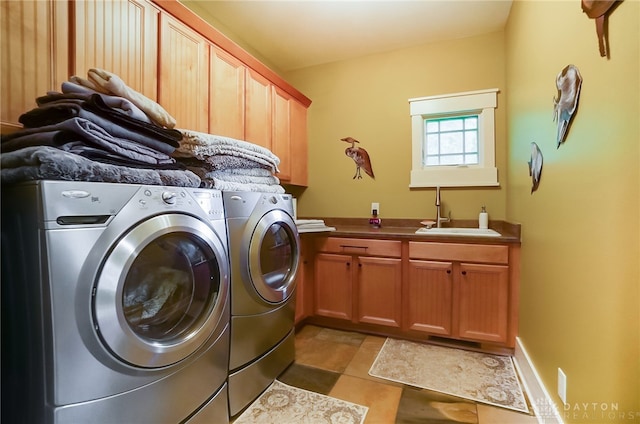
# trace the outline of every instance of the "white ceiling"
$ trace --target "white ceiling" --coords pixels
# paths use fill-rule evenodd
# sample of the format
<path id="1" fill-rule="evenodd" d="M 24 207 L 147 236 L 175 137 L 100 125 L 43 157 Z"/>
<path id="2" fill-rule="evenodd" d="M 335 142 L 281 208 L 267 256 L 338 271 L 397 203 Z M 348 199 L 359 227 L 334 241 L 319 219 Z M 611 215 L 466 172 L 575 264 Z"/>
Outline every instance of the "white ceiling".
<path id="1" fill-rule="evenodd" d="M 188 7 L 246 49 L 260 55 L 283 72 L 321 64 L 439 41 L 469 37 L 498 31 L 504 28 L 510 11 L 512 0 L 385 0 L 290 0 L 286 1 L 260 0 L 232 0 L 222 1 L 200 0 L 180 0 Z"/>

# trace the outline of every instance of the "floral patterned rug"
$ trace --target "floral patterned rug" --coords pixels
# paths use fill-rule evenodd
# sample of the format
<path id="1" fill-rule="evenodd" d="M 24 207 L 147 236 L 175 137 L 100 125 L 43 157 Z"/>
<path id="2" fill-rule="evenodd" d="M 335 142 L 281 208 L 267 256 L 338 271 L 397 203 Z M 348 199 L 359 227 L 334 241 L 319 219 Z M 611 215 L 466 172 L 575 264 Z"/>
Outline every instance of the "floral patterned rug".
<path id="1" fill-rule="evenodd" d="M 528 413 L 527 403 L 510 356 L 501 356 L 387 338 L 369 372 L 371 376 L 377 377 L 425 389 L 436 391 L 479 402 Z"/>
<path id="2" fill-rule="evenodd" d="M 257 424 L 261 423 L 268 424 L 279 423 L 322 424 L 327 423 L 362 424 L 368 411 L 367 407 L 287 385 L 275 379 L 273 384 L 247 409 L 235 420 L 233 424 Z"/>

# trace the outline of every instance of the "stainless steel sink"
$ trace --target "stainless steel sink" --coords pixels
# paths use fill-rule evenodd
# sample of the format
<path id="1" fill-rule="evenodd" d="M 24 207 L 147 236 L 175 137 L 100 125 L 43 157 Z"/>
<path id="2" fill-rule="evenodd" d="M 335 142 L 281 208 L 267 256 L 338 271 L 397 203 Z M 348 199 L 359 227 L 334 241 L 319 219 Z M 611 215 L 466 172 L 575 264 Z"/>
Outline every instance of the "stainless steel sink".
<path id="1" fill-rule="evenodd" d="M 428 228 L 424 227 L 417 230 L 414 234 L 429 235 L 456 236 L 469 236 L 494 237 L 498 237 L 502 235 L 498 232 L 491 229 L 467 228 Z"/>

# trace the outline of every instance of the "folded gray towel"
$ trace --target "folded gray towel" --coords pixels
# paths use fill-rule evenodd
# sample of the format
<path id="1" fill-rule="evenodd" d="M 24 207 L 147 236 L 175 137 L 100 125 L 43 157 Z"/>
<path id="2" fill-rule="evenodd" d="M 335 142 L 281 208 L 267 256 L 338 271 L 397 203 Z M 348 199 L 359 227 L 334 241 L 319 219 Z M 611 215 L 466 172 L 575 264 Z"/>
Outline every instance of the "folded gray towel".
<path id="1" fill-rule="evenodd" d="M 19 120 L 25 127 L 36 128 L 57 123 L 75 117 L 80 117 L 93 122 L 104 129 L 112 135 L 116 137 L 132 140 L 167 154 L 172 154 L 178 145 L 182 135 L 179 131 L 162 128 L 133 118 L 107 106 L 99 95 L 91 95 L 90 100 L 66 99 L 48 102 L 21 115 Z"/>
<path id="2" fill-rule="evenodd" d="M 201 183 L 200 177 L 189 171 L 172 170 L 140 169 L 101 163 L 53 147 L 43 146 L 36 146 L 5 153 L 0 156 L 0 178 L 3 184 L 8 183 L 16 183 L 24 181 L 45 179 L 79 181 L 109 182 L 158 185 L 193 187 L 199 187 Z"/>
<path id="3" fill-rule="evenodd" d="M 239 174 L 231 172 L 227 170 L 219 170 L 217 171 L 212 171 L 205 174 L 205 178 L 213 178 L 228 182 L 242 183 L 247 184 L 279 185 L 280 183 L 280 179 L 272 175 L 264 176 L 256 176 L 248 174 Z"/>
<path id="4" fill-rule="evenodd" d="M 65 150 L 70 150 L 62 146 L 73 142 L 73 148 L 77 150 L 81 148 L 80 142 L 84 142 L 90 147 L 97 147 L 111 153 L 130 159 L 150 164 L 175 164 L 175 159 L 165 153 L 137 142 L 122 138 L 114 137 L 103 128 L 84 118 L 74 117 L 55 124 L 33 128 L 28 128 L 2 137 L 2 151 L 6 152 L 39 144 L 59 147 Z"/>
<path id="5" fill-rule="evenodd" d="M 68 81 L 62 83 L 61 87 L 62 93 L 53 92 L 48 92 L 46 96 L 41 97 L 36 100 L 38 104 L 51 101 L 58 100 L 64 96 L 67 98 L 80 98 L 87 101 L 93 94 L 98 94 L 107 106 L 119 110 L 133 118 L 149 123 L 152 123 L 148 116 L 134 104 L 126 98 L 99 93 L 87 87 Z"/>

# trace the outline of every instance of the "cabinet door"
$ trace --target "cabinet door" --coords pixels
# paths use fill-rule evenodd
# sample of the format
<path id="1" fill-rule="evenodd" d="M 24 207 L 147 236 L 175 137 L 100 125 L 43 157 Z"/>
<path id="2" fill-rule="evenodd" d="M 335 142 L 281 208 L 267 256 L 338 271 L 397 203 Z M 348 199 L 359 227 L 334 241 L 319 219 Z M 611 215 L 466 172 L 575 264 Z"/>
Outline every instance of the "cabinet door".
<path id="1" fill-rule="evenodd" d="M 60 91 L 60 85 L 69 78 L 68 24 L 68 1 L 0 1 L 0 31 L 1 71 L 0 122 L 3 132 L 23 128 L 18 120 L 20 115 L 36 107 L 36 98 L 45 95 L 47 91 Z"/>
<path id="2" fill-rule="evenodd" d="M 209 129 L 211 133 L 243 140 L 245 128 L 245 78 L 246 68 L 242 62 L 215 46 L 211 46 L 209 117 Z"/>
<path id="3" fill-rule="evenodd" d="M 272 121 L 272 133 L 271 148 L 274 154 L 280 158 L 279 170 L 278 177 L 285 182 L 291 180 L 291 156 L 290 152 L 291 142 L 291 114 L 290 97 L 286 92 L 274 86 L 272 88 L 272 106 L 273 110 Z"/>
<path id="4" fill-rule="evenodd" d="M 453 301 L 453 266 L 451 262 L 428 261 L 418 260 L 409 260 L 409 266 L 408 287 L 405 306 L 407 312 L 406 329 L 441 335 L 452 335 Z"/>
<path id="5" fill-rule="evenodd" d="M 353 260 L 351 256 L 321 253 L 316 256 L 315 265 L 315 315 L 351 320 L 353 315 L 352 288 L 352 264 Z"/>
<path id="6" fill-rule="evenodd" d="M 401 289 L 402 267 L 401 259 L 392 258 L 358 257 L 358 273 L 357 284 L 358 300 L 356 308 L 358 322 L 382 325 L 390 327 L 400 327 L 401 323 L 402 310 Z"/>
<path id="7" fill-rule="evenodd" d="M 313 267 L 311 262 L 313 255 L 311 248 L 312 244 L 307 240 L 303 238 L 301 241 L 300 262 L 296 279 L 296 296 L 295 323 L 298 323 L 313 313 L 313 274 L 312 276 Z"/>
<path id="8" fill-rule="evenodd" d="M 271 149 L 272 121 L 271 83 L 261 75 L 251 69 L 247 69 L 246 76 L 246 90 L 245 100 L 246 104 L 245 113 L 245 140 L 269 149 Z"/>
<path id="9" fill-rule="evenodd" d="M 459 337 L 480 341 L 503 342 L 507 340 L 509 304 L 509 270 L 508 266 L 461 263 L 459 273 L 459 298 L 458 302 L 459 328 Z"/>
<path id="10" fill-rule="evenodd" d="M 109 1 L 100 0 L 85 0 L 72 3 L 75 8 L 74 18 L 75 40 L 73 73 L 83 78 L 87 78 L 87 71 L 92 68 L 100 68 L 118 75 L 128 86 L 153 100 L 157 100 L 158 50 L 158 11 L 150 2 L 143 0 Z"/>
<path id="11" fill-rule="evenodd" d="M 176 128 L 193 130 L 203 132 L 208 132 L 209 115 L 208 110 L 209 80 L 209 44 L 207 40 L 185 25 L 165 13 L 161 13 L 160 38 L 160 56 L 158 101 L 177 121 Z"/>
<path id="12" fill-rule="evenodd" d="M 290 160 L 291 164 L 290 168 L 291 176 L 289 183 L 301 186 L 307 186 L 308 182 L 307 178 L 308 172 L 307 164 L 308 160 L 307 116 L 307 108 L 293 99 L 290 103 L 291 111 L 291 135 L 290 140 L 291 144 L 290 153 Z"/>

